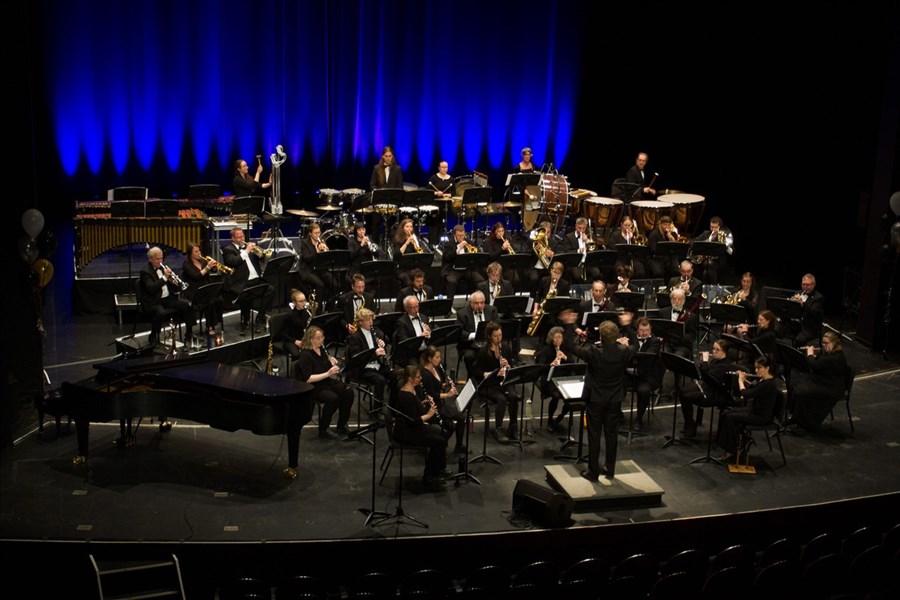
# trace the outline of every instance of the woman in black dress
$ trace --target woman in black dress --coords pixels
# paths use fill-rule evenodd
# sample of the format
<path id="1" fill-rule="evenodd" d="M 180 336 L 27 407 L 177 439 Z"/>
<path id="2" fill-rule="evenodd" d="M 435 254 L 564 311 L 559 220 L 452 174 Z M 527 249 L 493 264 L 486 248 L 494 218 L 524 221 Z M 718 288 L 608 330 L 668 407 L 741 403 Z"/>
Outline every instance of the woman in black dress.
<path id="1" fill-rule="evenodd" d="M 756 321 L 758 326 L 755 333 L 751 333 L 749 324 L 742 324 L 737 326 L 736 330 L 740 338 L 756 346 L 762 355 L 775 355 L 777 346 L 775 327 L 777 317 L 771 310 L 764 310 L 757 315 Z M 746 366 L 750 366 L 749 362 L 752 357 L 743 357 Z"/>
<path id="2" fill-rule="evenodd" d="M 718 427 L 717 443 L 726 453 L 719 459 L 726 462 L 738 451 L 738 439 L 745 425 L 762 425 L 772 421 L 778 392 L 774 378 L 774 359 L 768 355 L 756 359 L 754 365 L 758 381 L 753 385 L 748 384 L 748 373 L 744 371 L 738 372 L 738 385 L 741 397 L 748 403 L 744 405 L 721 411 Z"/>
<path id="3" fill-rule="evenodd" d="M 235 175 L 233 181 L 234 197 L 249 196 L 261 196 L 268 193 L 262 191 L 271 187 L 272 183 L 271 173 L 268 181 L 263 183 L 259 181 L 263 168 L 261 162 L 258 165 L 254 176 L 249 176 L 249 167 L 246 161 L 242 159 L 235 160 Z"/>
<path id="4" fill-rule="evenodd" d="M 479 352 L 473 365 L 472 377 L 478 382 L 482 382 L 478 393 L 486 400 L 495 404 L 495 423 L 494 436 L 502 443 L 518 439 L 517 416 L 520 399 L 511 386 L 502 388 L 501 384 L 513 362 L 513 355 L 510 345 L 504 341 L 501 327 L 499 323 L 492 321 L 485 326 L 486 344 Z M 509 404 L 509 424 L 506 434 L 502 428 L 505 413 Z"/>
<path id="5" fill-rule="evenodd" d="M 555 325 L 549 331 L 544 342 L 534 355 L 535 364 L 544 364 L 552 366 L 557 366 L 561 364 L 568 364 L 575 361 L 569 357 L 567 352 L 568 348 L 564 341 L 564 328 Z M 565 406 L 558 417 L 553 417 L 562 397 L 557 387 L 548 379 L 546 373 L 539 382 L 542 398 L 549 398 L 547 413 L 548 423 L 548 431 L 552 433 L 556 431 L 559 424 L 568 412 Z"/>
<path id="6" fill-rule="evenodd" d="M 791 417 L 788 423 L 792 426 L 799 426 L 808 430 L 813 430 L 818 428 L 837 402 L 842 399 L 846 386 L 845 379 L 847 371 L 847 364 L 839 336 L 830 330 L 822 335 L 820 355 L 816 356 L 816 349 L 812 347 L 805 347 L 807 363 L 810 373 L 792 371 L 792 401 Z"/>
<path id="7" fill-rule="evenodd" d="M 323 405 L 319 425 L 319 438 L 341 439 L 340 434 L 346 436 L 349 432 L 347 428 L 353 399 L 353 392 L 337 377 L 341 371 L 334 357 L 329 356 L 324 346 L 324 331 L 316 326 L 309 326 L 304 334 L 301 351 L 297 363 L 297 379 L 313 385 L 313 400 Z M 339 413 L 336 433 L 328 429 L 335 411 Z"/>
<path id="8" fill-rule="evenodd" d="M 216 260 L 207 261 L 203 259 L 199 244 L 191 242 L 187 247 L 186 257 L 182 269 L 182 279 L 189 284 L 187 289 L 181 294 L 184 298 L 194 304 L 194 299 L 198 288 L 213 282 L 212 277 L 212 272 L 218 272 L 219 264 Z M 218 293 L 203 306 L 209 336 L 216 336 L 216 329 L 223 321 L 223 299 Z"/>
<path id="9" fill-rule="evenodd" d="M 429 345 L 422 353 L 420 357 L 420 368 L 423 379 L 422 384 L 426 396 L 431 398 L 437 406 L 440 418 L 439 422 L 447 439 L 456 433 L 456 441 L 454 453 L 459 454 L 465 451 L 463 446 L 465 433 L 466 419 L 465 414 L 459 412 L 455 400 L 458 394 L 455 384 L 446 374 L 442 364 L 442 353 L 437 347 Z"/>
<path id="10" fill-rule="evenodd" d="M 393 254 L 393 259 L 398 266 L 402 255 L 420 252 L 424 252 L 424 248 L 415 233 L 413 220 L 408 217 L 400 221 L 395 234 L 392 240 Z M 401 289 L 410 285 L 411 281 L 410 270 L 401 270 L 398 268 L 396 276 L 401 285 Z"/>
<path id="11" fill-rule="evenodd" d="M 440 427 L 427 423 L 439 413 L 434 402 L 422 403 L 415 392 L 423 379 L 419 367 L 411 365 L 403 368 L 400 374 L 400 388 L 392 402 L 393 408 L 400 413 L 393 418 L 393 436 L 401 443 L 405 444 L 427 446 L 428 450 L 423 479 L 426 489 L 436 491 L 440 489 L 442 477 L 449 475 L 445 470 L 447 440 Z"/>

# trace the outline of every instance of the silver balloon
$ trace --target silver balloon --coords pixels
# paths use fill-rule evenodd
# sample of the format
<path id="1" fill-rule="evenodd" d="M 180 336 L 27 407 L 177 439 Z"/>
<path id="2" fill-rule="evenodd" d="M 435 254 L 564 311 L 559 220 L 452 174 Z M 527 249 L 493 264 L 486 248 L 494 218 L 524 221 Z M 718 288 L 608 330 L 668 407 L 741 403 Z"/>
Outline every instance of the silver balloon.
<path id="1" fill-rule="evenodd" d="M 890 207 L 893 212 L 896 216 L 900 217 L 900 190 L 892 194 L 890 198 Z"/>

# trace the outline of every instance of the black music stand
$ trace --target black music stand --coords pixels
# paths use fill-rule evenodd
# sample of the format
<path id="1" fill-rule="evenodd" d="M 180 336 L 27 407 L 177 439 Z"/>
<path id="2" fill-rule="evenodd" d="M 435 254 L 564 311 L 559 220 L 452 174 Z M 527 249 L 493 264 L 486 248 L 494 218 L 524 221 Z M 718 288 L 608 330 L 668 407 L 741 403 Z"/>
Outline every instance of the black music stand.
<path id="1" fill-rule="evenodd" d="M 598 312 L 585 313 L 582 322 L 583 328 L 590 334 L 591 331 L 596 331 L 601 323 L 608 320 L 619 326 L 619 317 L 622 313 L 615 311 L 600 311 Z"/>
<path id="2" fill-rule="evenodd" d="M 192 308 L 197 311 L 202 315 L 210 305 L 216 302 L 220 295 L 224 282 L 218 281 L 203 285 L 197 288 L 191 300 Z M 213 343 L 212 337 L 207 335 L 207 348 L 210 349 Z M 207 331 L 210 325 L 207 321 L 206 325 Z"/>
<path id="3" fill-rule="evenodd" d="M 366 527 L 375 519 L 385 519 L 393 515 L 388 513 L 375 510 L 376 465 L 377 430 L 385 425 L 382 422 L 376 421 L 369 425 L 350 434 L 350 436 L 362 436 L 370 431 L 374 434 L 371 442 L 372 448 L 372 463 L 371 486 L 371 501 L 370 508 L 360 508 L 356 510 L 367 516 L 363 526 Z"/>
<path id="4" fill-rule="evenodd" d="M 671 299 L 670 292 L 668 289 L 664 291 L 660 291 L 656 293 L 656 303 L 658 309 L 665 308 L 671 306 Z"/>
<path id="5" fill-rule="evenodd" d="M 444 347 L 444 356 L 446 356 L 446 347 L 451 344 L 459 343 L 462 330 L 462 325 L 456 324 L 452 324 L 435 328 L 431 331 L 431 335 L 429 339 L 429 345 L 433 345 L 437 347 Z"/>
<path id="6" fill-rule="evenodd" d="M 128 278 L 130 282 L 132 278 L 132 247 L 133 243 L 132 228 L 134 218 L 143 218 L 145 215 L 145 200 L 113 200 L 110 204 L 110 213 L 112 218 L 127 218 L 126 229 L 128 260 Z"/>
<path id="7" fill-rule="evenodd" d="M 801 303 L 787 298 L 766 298 L 766 308 L 772 311 L 783 324 L 789 327 L 789 323 L 798 323 L 802 320 L 803 312 Z"/>
<path id="8" fill-rule="evenodd" d="M 529 186 L 537 186 L 540 182 L 541 173 L 533 172 L 531 173 L 512 173 L 507 175 L 507 178 L 505 183 L 506 187 L 512 187 L 522 189 L 524 189 Z"/>
<path id="9" fill-rule="evenodd" d="M 146 201 L 145 210 L 145 214 L 147 218 L 177 218 L 179 215 L 179 202 L 174 199 L 157 199 Z"/>
<path id="10" fill-rule="evenodd" d="M 649 319 L 654 334 L 669 341 L 679 341 L 683 340 L 685 333 L 685 323 L 678 321 L 672 321 L 668 319 L 653 318 Z"/>
<path id="11" fill-rule="evenodd" d="M 376 280 L 376 288 L 380 290 L 389 291 L 381 287 L 383 278 L 392 277 L 396 269 L 395 263 L 391 260 L 372 260 L 366 261 L 360 263 L 360 273 L 367 278 L 371 277 Z M 380 296 L 378 299 L 379 309 L 380 311 Z"/>
<path id="12" fill-rule="evenodd" d="M 548 378 L 557 388 L 563 400 L 565 408 L 569 415 L 569 424 L 566 437 L 560 439 L 563 443 L 560 449 L 560 453 L 571 445 L 576 444 L 576 455 L 561 454 L 554 456 L 554 460 L 570 460 L 576 463 L 588 461 L 583 453 L 584 437 L 584 413 L 586 406 L 586 396 L 590 394 L 585 387 L 585 383 L 587 372 L 587 363 L 564 363 L 552 368 L 552 372 L 548 372 Z M 577 441 L 572 438 L 572 424 L 576 409 L 578 409 L 579 432 Z M 582 383 L 580 394 L 570 394 L 566 386 L 575 383 Z"/>
<path id="13" fill-rule="evenodd" d="M 452 306 L 453 299 L 449 298 L 437 298 L 435 299 L 427 300 L 420 302 L 419 313 L 432 318 L 449 314 Z"/>
<path id="14" fill-rule="evenodd" d="M 497 309 L 498 313 L 501 317 L 505 315 L 525 315 L 530 297 L 529 296 L 509 295 L 505 295 L 494 298 L 493 306 Z"/>
<path id="15" fill-rule="evenodd" d="M 719 242 L 701 241 L 694 241 L 691 245 L 691 254 L 694 256 L 704 256 L 703 264 L 706 268 L 711 258 L 721 258 L 727 254 L 727 245 Z"/>
<path id="16" fill-rule="evenodd" d="M 371 205 L 388 205 L 397 207 L 404 205 L 404 200 L 406 192 L 403 188 L 382 188 L 371 191 Z"/>
<path id="17" fill-rule="evenodd" d="M 469 472 L 469 466 L 470 460 L 468 459 L 470 432 L 473 427 L 468 426 L 474 422 L 471 413 L 471 409 L 473 401 L 477 394 L 477 389 L 472 379 L 469 379 L 466 385 L 457 397 L 452 400 L 456 403 L 459 414 L 464 411 L 466 422 L 464 448 L 464 452 L 460 459 L 460 464 L 464 465 L 462 470 L 449 477 L 458 485 L 461 480 L 471 480 L 481 486 L 481 482 Z M 469 389 L 473 390 L 465 401 L 462 396 Z M 464 406 L 460 406 L 460 402 L 465 402 Z"/>
<path id="18" fill-rule="evenodd" d="M 644 261 L 649 256 L 649 249 L 646 245 L 620 243 L 615 245 L 615 249 L 619 259 L 623 262 L 627 262 L 633 266 L 634 258 L 640 261 Z"/>
<path id="19" fill-rule="evenodd" d="M 747 321 L 747 312 L 745 307 L 740 305 L 734 305 L 722 303 L 710 303 L 710 313 L 711 319 L 717 323 L 724 324 L 740 324 Z"/>
<path id="20" fill-rule="evenodd" d="M 396 342 L 395 346 L 392 350 L 392 361 L 395 354 L 396 356 L 398 349 L 404 357 L 413 355 L 417 356 L 422 343 L 429 344 L 429 340 L 420 335 L 407 338 L 403 340 Z"/>
<path id="21" fill-rule="evenodd" d="M 618 253 L 616 250 L 606 249 L 601 249 L 588 252 L 585 258 L 585 267 L 597 267 L 602 269 L 602 267 L 610 267 L 614 265 L 618 257 Z"/>
<path id="22" fill-rule="evenodd" d="M 264 295 L 266 290 L 270 284 L 266 280 L 258 279 L 247 283 L 238 295 L 233 299 L 232 304 L 239 306 L 245 301 L 249 301 L 251 308 L 251 316 L 248 324 L 251 334 L 251 340 L 255 339 L 255 332 L 256 328 L 253 322 L 252 313 L 253 305 Z"/>
<path id="23" fill-rule="evenodd" d="M 636 314 L 644 307 L 645 301 L 645 295 L 640 292 L 628 292 L 618 291 L 613 293 L 612 297 L 617 307 L 621 308 L 625 311 L 631 312 Z"/>
<path id="24" fill-rule="evenodd" d="M 427 252 L 418 253 L 416 252 L 400 255 L 398 262 L 398 269 L 401 271 L 410 271 L 417 268 L 425 271 L 430 267 L 434 259 L 434 254 Z"/>
<path id="25" fill-rule="evenodd" d="M 335 249 L 317 253 L 313 261 L 312 268 L 315 270 L 326 270 L 329 272 L 331 281 L 335 286 L 338 280 L 335 276 L 336 272 L 340 273 L 348 270 L 351 262 L 351 255 L 349 250 Z"/>
<path id="26" fill-rule="evenodd" d="M 757 345 L 749 342 L 740 337 L 731 334 L 723 333 L 720 337 L 730 343 L 736 350 L 745 354 L 755 360 L 755 358 L 762 356 L 762 352 Z"/>
<path id="27" fill-rule="evenodd" d="M 577 298 L 565 296 L 558 296 L 556 297 L 546 299 L 544 306 L 545 314 L 556 316 L 557 315 L 565 310 L 572 310 L 577 312 L 580 306 L 581 301 Z"/>
<path id="28" fill-rule="evenodd" d="M 516 367 L 510 369 L 500 387 L 510 386 L 520 384 L 522 406 L 519 412 L 519 439 L 515 441 L 519 444 L 520 451 L 524 450 L 524 444 L 530 444 L 535 443 L 535 440 L 524 440 L 525 425 L 524 406 L 526 402 L 525 389 L 525 385 L 529 383 L 533 384 L 549 369 L 549 365 L 545 364 L 530 364 Z"/>
<path id="29" fill-rule="evenodd" d="M 527 252 L 529 253 L 503 254 L 499 257 L 498 261 L 502 268 L 504 273 L 512 272 L 517 273 L 530 270 L 536 263 L 537 259 L 533 252 Z"/>
<path id="30" fill-rule="evenodd" d="M 676 262 L 686 259 L 691 250 L 691 244 L 683 242 L 673 241 L 660 241 L 656 243 L 655 252 L 655 256 L 667 259 L 667 265 L 664 265 L 664 272 L 671 273 L 669 266 Z"/>
<path id="31" fill-rule="evenodd" d="M 188 191 L 188 198 L 191 200 L 213 200 L 218 199 L 221 195 L 221 187 L 217 184 L 194 184 L 189 186 Z"/>
<path id="32" fill-rule="evenodd" d="M 401 312 L 391 312 L 387 313 L 380 313 L 376 315 L 372 325 L 384 333 L 386 340 L 393 340 L 393 337 L 397 320 L 406 313 Z"/>
<path id="33" fill-rule="evenodd" d="M 484 405 L 484 423 L 483 446 L 482 453 L 468 460 L 467 463 L 472 463 L 484 461 L 489 461 L 501 466 L 503 462 L 487 453 L 487 445 L 488 433 L 490 429 L 490 412 L 491 404 L 489 398 L 483 397 Z M 478 395 L 478 391 L 484 384 L 488 380 L 497 376 L 498 371 L 493 371 L 476 386 L 476 390 L 473 398 Z M 469 405 L 472 404 L 470 399 Z"/>
<path id="34" fill-rule="evenodd" d="M 266 261 L 263 275 L 263 279 L 269 282 L 275 289 L 275 296 L 280 302 L 287 299 L 287 287 L 285 283 L 289 273 L 295 262 L 296 258 L 296 254 L 283 254 L 271 258 Z"/>
<path id="35" fill-rule="evenodd" d="M 405 513 L 402 505 L 403 489 L 403 482 L 402 478 L 403 468 L 403 457 L 405 453 L 401 447 L 400 454 L 400 470 L 401 476 L 398 483 L 398 502 L 394 513 L 384 516 L 377 520 L 370 522 L 374 526 L 385 524 L 389 521 L 393 520 L 397 524 L 404 522 L 404 519 L 408 520 L 410 525 L 415 525 L 424 528 L 428 528 L 428 525 L 412 516 Z M 382 407 L 393 413 L 395 419 L 399 417 L 409 422 L 413 421 L 410 417 L 385 402 Z"/>
<path id="36" fill-rule="evenodd" d="M 561 262 L 566 269 L 578 267 L 580 264 L 584 255 L 578 252 L 570 252 L 568 253 L 555 253 L 551 260 L 551 265 L 555 262 Z"/>
<path id="37" fill-rule="evenodd" d="M 483 252 L 477 252 L 471 253 L 467 252 L 462 254 L 455 254 L 452 267 L 454 271 L 474 272 L 484 272 L 490 261 L 490 254 Z"/>
<path id="38" fill-rule="evenodd" d="M 246 227 L 249 229 L 252 223 L 251 217 L 255 217 L 261 214 L 265 211 L 265 204 L 266 198 L 263 196 L 239 196 L 233 198 L 231 213 L 233 217 L 237 215 L 245 215 L 247 218 Z"/>
<path id="39" fill-rule="evenodd" d="M 671 371 L 675 374 L 689 378 L 699 385 L 701 378 L 699 370 L 695 363 L 688 359 L 673 353 L 662 351 L 660 356 L 666 369 Z M 676 431 L 678 410 L 677 410 L 680 397 L 680 387 L 675 384 L 673 396 L 673 415 L 672 436 L 666 436 L 667 441 L 663 444 L 663 449 L 673 444 L 686 444 L 687 442 L 676 437 Z M 672 324 L 683 325 L 682 323 L 674 323 Z M 655 331 L 655 322 L 653 326 Z"/>
<path id="40" fill-rule="evenodd" d="M 376 352 L 377 348 L 368 348 L 348 358 L 346 366 L 346 370 L 351 372 L 356 371 L 362 371 L 367 364 L 375 360 Z M 368 439 L 361 430 L 361 407 L 358 407 L 357 414 L 357 430 L 348 434 L 348 439 L 357 438 L 367 442 L 373 445 L 373 441 Z M 351 382 L 357 389 L 368 394 L 372 393 L 360 387 L 355 382 Z"/>
<path id="41" fill-rule="evenodd" d="M 430 187 L 426 188 L 419 188 L 408 190 L 404 190 L 403 200 L 400 206 L 416 207 L 433 204 L 435 200 L 434 189 Z M 417 211 L 417 223 L 420 229 L 424 222 L 423 212 Z"/>
<path id="42" fill-rule="evenodd" d="M 624 178 L 616 178 L 611 186 L 611 197 L 622 200 L 624 203 L 628 204 L 639 195 L 640 191 L 644 186 L 640 184 L 631 182 Z"/>
<path id="43" fill-rule="evenodd" d="M 782 342 L 776 342 L 776 359 L 780 364 L 791 367 L 791 369 L 796 369 L 802 372 L 810 372 L 810 368 L 805 355 L 802 351 Z"/>

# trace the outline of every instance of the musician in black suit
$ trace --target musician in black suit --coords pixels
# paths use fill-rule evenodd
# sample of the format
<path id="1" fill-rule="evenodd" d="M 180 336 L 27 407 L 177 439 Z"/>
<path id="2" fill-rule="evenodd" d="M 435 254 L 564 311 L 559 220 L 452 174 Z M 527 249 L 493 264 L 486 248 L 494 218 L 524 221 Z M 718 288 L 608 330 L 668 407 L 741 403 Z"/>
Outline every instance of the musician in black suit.
<path id="1" fill-rule="evenodd" d="M 586 362 L 588 370 L 585 385 L 586 413 L 588 420 L 588 448 L 589 452 L 588 469 L 581 473 L 582 477 L 595 482 L 601 474 L 612 480 L 615 473 L 619 425 L 623 417 L 621 407 L 624 397 L 626 370 L 636 352 L 629 344 L 628 337 L 620 337 L 618 325 L 609 320 L 600 324 L 600 345 L 582 343 L 576 336 L 570 339 L 572 354 Z M 560 318 L 565 324 L 572 324 L 577 318 L 576 311 L 563 311 Z M 599 461 L 601 440 L 605 440 L 605 461 L 602 466 Z"/>
<path id="2" fill-rule="evenodd" d="M 498 221 L 492 227 L 491 233 L 484 242 L 482 250 L 489 254 L 492 263 L 496 262 L 499 264 L 500 257 L 506 255 L 517 253 L 511 241 L 507 238 L 506 231 L 504 224 Z M 523 280 L 522 274 L 514 270 L 508 274 L 510 281 L 517 285 Z"/>
<path id="3" fill-rule="evenodd" d="M 414 296 L 407 296 L 403 302 L 405 314 L 396 320 L 393 343 L 392 361 L 395 368 L 410 365 L 419 365 L 419 353 L 424 350 L 431 335 L 431 326 L 427 317 L 419 314 L 419 300 Z M 417 348 L 405 352 L 399 345 L 401 341 L 420 336 L 424 339 Z"/>
<path id="4" fill-rule="evenodd" d="M 563 253 L 579 253 L 586 257 L 588 250 L 588 244 L 593 243 L 586 232 L 588 221 L 586 217 L 578 217 L 575 222 L 574 230 L 565 235 L 561 245 L 559 251 Z M 568 279 L 572 282 L 582 283 L 586 281 L 592 281 L 600 276 L 600 268 L 595 266 L 588 267 L 577 266 L 568 268 L 565 274 Z M 584 277 L 582 277 L 582 271 L 584 271 Z"/>
<path id="5" fill-rule="evenodd" d="M 694 238 L 694 241 L 723 243 L 725 247 L 724 255 L 707 257 L 697 266 L 702 266 L 703 280 L 711 284 L 719 284 L 727 269 L 728 259 L 733 253 L 734 236 L 731 230 L 725 227 L 722 218 L 714 215 L 710 220 L 708 229 L 704 231 Z"/>
<path id="6" fill-rule="evenodd" d="M 696 308 L 691 312 L 691 307 L 686 306 L 686 295 L 684 289 L 676 288 L 670 293 L 671 306 L 660 309 L 659 314 L 660 319 L 676 322 L 684 322 L 684 336 L 666 340 L 665 349 L 680 356 L 690 359 L 693 355 L 694 344 L 699 330 L 699 317 Z"/>
<path id="7" fill-rule="evenodd" d="M 647 263 L 650 273 L 653 278 L 669 278 L 678 270 L 677 260 L 674 256 L 668 255 L 657 255 L 657 246 L 659 242 L 678 242 L 679 239 L 671 217 L 667 215 L 662 215 L 659 220 L 656 228 L 648 234 L 647 238 L 648 242 L 649 256 Z"/>
<path id="8" fill-rule="evenodd" d="M 493 306 L 486 304 L 483 292 L 477 291 L 470 295 L 469 304 L 457 312 L 457 323 L 462 326 L 460 341 L 457 346 L 457 351 L 461 355 L 468 374 L 471 378 L 473 372 L 472 368 L 477 355 L 480 350 L 484 345 L 484 338 L 477 339 L 476 335 L 479 324 L 483 322 L 497 321 L 498 317 L 497 309 Z"/>
<path id="9" fill-rule="evenodd" d="M 407 296 L 414 296 L 420 302 L 435 299 L 435 294 L 433 288 L 425 283 L 425 273 L 420 269 L 413 269 L 410 273 L 411 284 L 401 289 L 394 307 L 394 312 L 400 312 L 404 311 L 403 302 Z"/>
<path id="10" fill-rule="evenodd" d="M 362 222 L 358 222 L 354 224 L 353 232 L 348 242 L 348 249 L 350 253 L 350 264 L 348 272 L 352 280 L 352 274 L 361 272 L 361 266 L 363 262 L 367 262 L 379 259 L 381 252 L 366 234 L 366 225 Z M 375 276 L 369 276 L 366 281 L 367 285 L 372 289 L 376 288 L 377 282 Z"/>
<path id="11" fill-rule="evenodd" d="M 247 285 L 254 286 L 263 282 L 263 290 L 257 301 L 256 333 L 261 333 L 265 327 L 266 319 L 266 314 L 273 302 L 275 293 L 272 285 L 262 279 L 263 270 L 261 264 L 260 257 L 261 251 L 254 242 L 246 243 L 244 231 L 240 227 L 236 227 L 231 230 L 231 243 L 226 245 L 222 250 L 223 262 L 234 271 L 224 279 L 223 290 L 227 303 L 229 299 L 233 304 Z M 241 323 L 240 328 L 240 335 L 246 335 L 250 322 L 251 311 L 254 303 L 254 298 L 242 298 L 240 304 Z"/>
<path id="12" fill-rule="evenodd" d="M 611 296 L 607 294 L 607 286 L 602 280 L 598 279 L 592 282 L 591 293 L 591 299 L 583 301 L 579 306 L 579 318 L 573 330 L 583 339 L 587 339 L 590 335 L 585 325 L 585 316 L 592 313 L 616 310 L 616 306 Z"/>
<path id="13" fill-rule="evenodd" d="M 293 363 L 299 358 L 303 336 L 311 318 L 311 314 L 307 304 L 307 299 L 304 292 L 294 288 L 291 292 L 292 307 L 288 317 L 277 338 L 273 343 L 278 344 L 280 349 L 289 356 Z"/>
<path id="14" fill-rule="evenodd" d="M 381 160 L 374 166 L 370 180 L 370 189 L 374 190 L 386 188 L 403 188 L 403 174 L 400 165 L 396 163 L 393 151 L 390 146 L 384 146 L 382 151 Z"/>
<path id="15" fill-rule="evenodd" d="M 147 253 L 148 264 L 143 267 L 140 273 L 141 303 L 143 311 L 151 316 L 151 331 L 148 342 L 152 345 L 159 343 L 159 336 L 163 319 L 173 313 L 177 314 L 178 322 L 184 322 L 187 330 L 185 334 L 185 343 L 188 344 L 193 335 L 192 331 L 195 321 L 191 304 L 187 301 L 179 297 L 181 290 L 180 279 L 167 266 L 163 265 L 163 251 L 158 247 L 151 247 Z"/>
<path id="16" fill-rule="evenodd" d="M 390 378 L 390 370 L 387 364 L 386 349 L 386 341 L 383 332 L 373 326 L 375 313 L 368 308 L 361 308 L 356 315 L 359 327 L 348 338 L 347 356 L 350 381 L 358 381 L 367 383 L 372 385 L 374 397 L 381 404 L 384 400 L 385 388 Z M 352 358 L 360 353 L 375 347 L 375 357 L 365 364 L 355 364 Z"/>
<path id="17" fill-rule="evenodd" d="M 298 284 L 309 296 L 313 291 L 317 291 L 320 301 L 328 299 L 336 289 L 334 278 L 326 268 L 316 269 L 316 263 L 318 255 L 329 251 L 329 247 L 321 238 L 321 227 L 317 222 L 308 226 L 307 235 L 300 240 L 300 248 L 301 262 L 297 274 L 300 280 Z"/>
<path id="18" fill-rule="evenodd" d="M 551 266 L 549 275 L 543 277 L 535 293 L 532 312 L 532 319 L 536 318 L 544 300 L 549 297 L 569 296 L 569 282 L 562 278 L 564 267 L 561 262 L 553 262 Z M 554 323 L 545 315 L 542 319 L 535 334 L 539 339 L 545 336 Z"/>
<path id="19" fill-rule="evenodd" d="M 648 161 L 648 154 L 640 151 L 636 158 L 635 164 L 630 167 L 626 174 L 626 180 L 630 183 L 639 185 L 637 194 L 628 200 L 654 200 L 656 195 L 656 190 L 651 186 L 654 176 L 644 172 Z"/>
<path id="20" fill-rule="evenodd" d="M 493 306 L 495 298 L 502 296 L 515 295 L 515 290 L 512 284 L 509 280 L 503 279 L 503 269 L 499 262 L 493 262 L 488 265 L 486 270 L 487 276 L 486 280 L 478 284 L 477 291 L 481 292 L 484 296 L 487 304 Z"/>
<path id="21" fill-rule="evenodd" d="M 801 304 L 802 314 L 799 324 L 793 322 L 791 333 L 793 335 L 795 348 L 805 346 L 811 342 L 813 343 L 821 337 L 822 333 L 825 302 L 824 296 L 815 290 L 816 280 L 813 274 L 808 273 L 803 276 L 801 282 L 801 290 L 792 296 L 790 299 Z"/>
<path id="22" fill-rule="evenodd" d="M 442 263 L 441 276 L 445 283 L 448 298 L 454 299 L 459 281 L 467 280 L 471 283 L 470 291 L 475 290 L 478 284 L 484 281 L 483 275 L 475 270 L 466 268 L 456 264 L 457 255 L 469 253 L 478 252 L 477 248 L 466 240 L 466 234 L 464 225 L 458 224 L 453 227 L 453 238 L 444 243 L 442 247 Z"/>
<path id="23" fill-rule="evenodd" d="M 368 309 L 374 313 L 377 313 L 374 295 L 365 291 L 366 285 L 366 278 L 362 275 L 356 272 L 352 277 L 351 291 L 345 293 L 340 296 L 338 300 L 338 305 L 342 311 L 341 324 L 343 329 L 350 335 L 356 331 L 355 324 L 358 311 L 363 308 Z"/>
<path id="24" fill-rule="evenodd" d="M 637 399 L 637 412 L 633 428 L 639 431 L 643 429 L 643 417 L 650 403 L 652 391 L 660 388 L 663 372 L 659 356 L 662 349 L 662 340 L 653 334 L 651 322 L 645 317 L 640 317 L 634 323 L 634 327 L 628 327 L 624 328 L 630 344 L 637 353 L 657 356 L 656 360 L 641 360 L 629 369 L 629 373 L 633 378 Z"/>
<path id="25" fill-rule="evenodd" d="M 679 265 L 679 275 L 671 278 L 668 283 L 669 289 L 679 288 L 683 289 L 688 295 L 694 299 L 699 298 L 703 291 L 703 282 L 694 275 L 693 263 L 689 260 L 683 260 Z"/>
<path id="26" fill-rule="evenodd" d="M 623 244 L 626 245 L 637 244 L 639 232 L 636 229 L 634 221 L 630 216 L 626 215 L 623 218 L 618 229 L 613 232 L 607 245 L 614 250 L 617 245 Z M 621 253 L 614 265 L 616 270 L 624 266 L 628 266 L 636 278 L 643 278 L 647 271 L 644 261 L 638 258 L 625 259 Z"/>
<path id="27" fill-rule="evenodd" d="M 502 443 L 518 439 L 517 422 L 518 407 L 520 399 L 511 386 L 501 386 L 509 368 L 513 366 L 514 359 L 511 345 L 503 341 L 502 327 L 499 323 L 492 321 L 485 326 L 485 344 L 478 353 L 469 376 L 480 384 L 478 390 L 479 394 L 487 401 L 495 404 L 494 418 L 495 422 L 494 434 L 497 440 Z M 509 425 L 506 432 L 503 431 L 503 420 L 508 406 L 509 408 Z"/>
<path id="28" fill-rule="evenodd" d="M 408 287 L 411 283 L 412 276 L 411 275 L 412 270 L 400 270 L 400 259 L 404 254 L 423 253 L 427 250 L 415 234 L 415 225 L 412 219 L 408 218 L 404 218 L 398 225 L 394 236 L 391 241 L 393 252 L 393 259 L 397 266 L 396 276 L 399 282 L 401 287 Z"/>

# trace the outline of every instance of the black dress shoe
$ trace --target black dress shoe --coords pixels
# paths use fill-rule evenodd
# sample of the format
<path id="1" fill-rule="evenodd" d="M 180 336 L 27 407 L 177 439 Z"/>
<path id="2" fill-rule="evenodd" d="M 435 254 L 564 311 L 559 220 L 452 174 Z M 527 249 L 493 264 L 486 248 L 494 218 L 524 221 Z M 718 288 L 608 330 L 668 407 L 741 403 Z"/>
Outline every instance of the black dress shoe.
<path id="1" fill-rule="evenodd" d="M 423 487 L 426 491 L 437 492 L 443 490 L 444 483 L 439 476 L 432 476 L 431 475 L 423 477 Z"/>
<path id="2" fill-rule="evenodd" d="M 614 470 L 609 467 L 610 466 L 604 465 L 600 465 L 600 473 L 606 478 L 610 480 L 614 479 Z"/>
<path id="3" fill-rule="evenodd" d="M 598 481 L 600 475 L 588 469 L 581 472 L 580 476 L 590 481 Z"/>
<path id="4" fill-rule="evenodd" d="M 495 428 L 493 431 L 494 435 L 498 442 L 505 443 L 509 442 L 508 436 L 499 428 Z"/>
<path id="5" fill-rule="evenodd" d="M 336 432 L 341 435 L 345 435 L 344 436 L 349 435 L 349 430 L 346 425 L 340 425 L 336 427 Z"/>
<path id="6" fill-rule="evenodd" d="M 248 324 L 244 323 L 241 323 L 240 328 L 239 335 L 243 336 L 247 335 L 248 331 Z"/>
<path id="7" fill-rule="evenodd" d="M 255 325 L 254 332 L 258 334 L 263 333 L 265 330 L 265 324 L 261 322 L 256 322 Z"/>
<path id="8" fill-rule="evenodd" d="M 511 426 L 512 427 L 509 427 L 507 435 L 509 440 L 513 441 L 518 440 L 518 432 L 516 428 Z"/>
<path id="9" fill-rule="evenodd" d="M 686 425 L 684 431 L 684 437 L 687 439 L 692 439 L 696 437 L 697 433 L 697 424 Z"/>
<path id="10" fill-rule="evenodd" d="M 325 439 L 338 440 L 343 439 L 339 435 L 330 429 L 320 429 L 318 434 L 320 438 Z"/>

